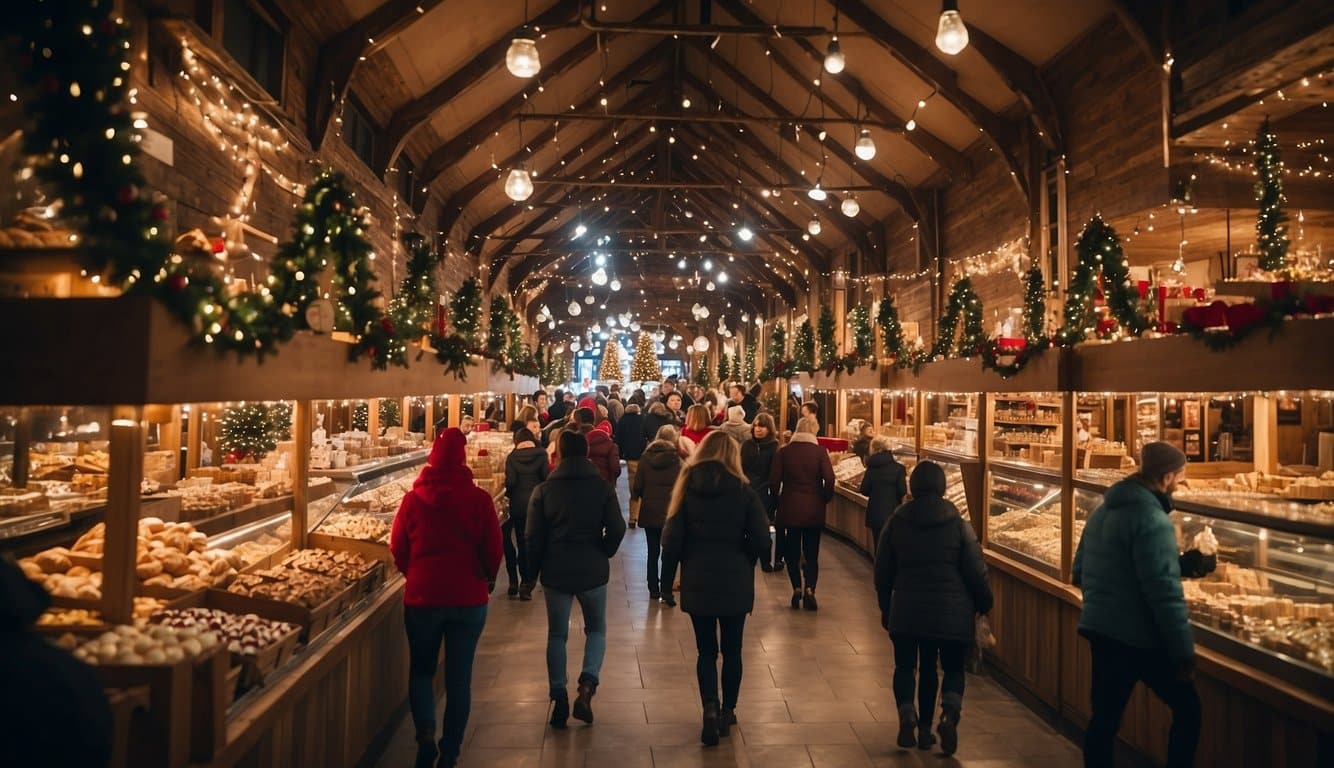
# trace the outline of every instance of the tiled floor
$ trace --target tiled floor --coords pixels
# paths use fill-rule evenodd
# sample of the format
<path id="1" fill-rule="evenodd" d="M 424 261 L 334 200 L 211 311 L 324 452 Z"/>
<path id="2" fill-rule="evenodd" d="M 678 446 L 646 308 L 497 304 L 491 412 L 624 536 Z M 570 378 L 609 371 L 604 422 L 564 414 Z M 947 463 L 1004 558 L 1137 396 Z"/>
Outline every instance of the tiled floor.
<path id="1" fill-rule="evenodd" d="M 1081 765 L 1077 749 L 986 677 L 969 676 L 958 752 L 952 760 L 937 752 L 903 751 L 894 746 L 897 722 L 890 684 L 892 658 L 890 643 L 879 624 L 869 561 L 840 542 L 826 538 L 822 547 L 819 612 L 794 611 L 787 607 L 791 592 L 785 575 L 756 573 L 756 608 L 746 626 L 743 687 L 737 713 L 739 725 L 719 747 L 705 748 L 698 741 L 701 709 L 694 672 L 694 641 L 690 622 L 682 612 L 650 602 L 644 583 L 645 545 L 643 531 L 631 530 L 613 562 L 608 624 L 608 648 L 591 727 L 573 720 L 565 732 L 547 727 L 548 708 L 545 666 L 545 617 L 540 590 L 530 604 L 505 599 L 503 574 L 476 660 L 473 707 L 461 767 L 547 768 L 589 766 L 616 768 L 673 768 L 727 766 L 766 768 L 840 768 L 858 766 L 968 766 L 972 768 L 1060 767 Z M 416 749 L 410 720 L 405 718 L 378 764 L 383 768 L 411 767 Z M 570 636 L 570 679 L 577 678 L 582 646 L 582 621 L 576 609 Z M 625 478 L 620 490 L 625 507 Z"/>

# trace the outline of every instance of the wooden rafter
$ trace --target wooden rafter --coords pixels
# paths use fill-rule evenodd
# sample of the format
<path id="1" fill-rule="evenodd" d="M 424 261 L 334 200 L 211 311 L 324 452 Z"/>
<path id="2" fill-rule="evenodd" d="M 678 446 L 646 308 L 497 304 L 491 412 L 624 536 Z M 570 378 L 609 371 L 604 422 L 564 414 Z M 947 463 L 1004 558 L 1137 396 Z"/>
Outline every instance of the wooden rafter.
<path id="1" fill-rule="evenodd" d="M 1027 199 L 1028 193 L 1027 170 L 1014 153 L 1012 146 L 1018 138 L 1016 127 L 988 109 L 960 87 L 956 73 L 931 53 L 894 27 L 860 0 L 839 0 L 839 12 L 870 34 L 871 38 L 881 45 L 981 129 L 984 136 L 1005 161 L 1012 178 Z"/>
<path id="2" fill-rule="evenodd" d="M 868 91 L 860 80 L 846 70 L 838 76 L 828 78 L 825 84 L 836 83 L 862 102 L 870 115 L 899 133 L 925 155 L 945 169 L 953 179 L 967 179 L 971 174 L 971 166 L 964 155 L 920 125 L 911 131 L 907 130 L 905 121 Z M 762 23 L 762 19 L 739 0 L 720 0 L 720 5 L 741 23 Z M 805 88 L 812 79 L 804 76 L 796 69 L 796 64 L 786 57 L 776 45 L 771 45 L 771 57 L 778 66 Z M 790 38 L 802 51 L 809 62 L 815 65 L 817 73 L 822 68 L 825 54 L 806 38 Z M 841 117 L 860 117 L 849 113 L 830 98 L 825 102 Z"/>
<path id="3" fill-rule="evenodd" d="M 496 108 L 472 123 L 432 152 L 423 164 L 420 177 L 425 185 L 432 184 L 450 165 L 516 116 L 536 93 L 540 85 L 536 84 L 521 89 Z M 601 43 L 597 35 L 589 35 L 542 69 L 543 84 L 549 85 L 595 55 Z M 671 7 L 671 0 L 661 0 L 648 11 L 636 18 L 636 22 L 647 21 Z"/>
<path id="4" fill-rule="evenodd" d="M 1035 66 L 1010 48 L 989 35 L 975 25 L 970 25 L 970 44 L 991 66 L 1001 77 L 1024 105 L 1039 137 L 1048 150 L 1056 154 L 1064 154 L 1063 134 L 1054 101 Z"/>
<path id="5" fill-rule="evenodd" d="M 312 86 L 309 91 L 308 122 L 308 135 L 313 149 L 318 151 L 327 135 L 336 109 L 347 95 L 352 76 L 359 62 L 385 46 L 396 36 L 427 12 L 439 4 L 442 0 L 387 0 L 363 18 L 338 33 L 329 41 L 321 46 Z"/>

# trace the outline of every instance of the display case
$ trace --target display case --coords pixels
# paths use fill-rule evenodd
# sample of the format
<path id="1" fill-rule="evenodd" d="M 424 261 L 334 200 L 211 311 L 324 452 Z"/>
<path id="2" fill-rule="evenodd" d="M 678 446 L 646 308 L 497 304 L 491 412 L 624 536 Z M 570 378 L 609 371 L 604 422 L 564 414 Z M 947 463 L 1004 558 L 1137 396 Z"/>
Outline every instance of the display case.
<path id="1" fill-rule="evenodd" d="M 942 394 L 925 394 L 923 398 L 924 418 L 921 443 L 922 447 L 946 450 L 966 456 L 976 457 L 979 451 L 978 430 L 979 402 L 980 396 L 976 394 Z"/>
<path id="2" fill-rule="evenodd" d="M 1062 438 L 1062 427 L 1064 419 L 1064 407 L 1060 393 L 1032 393 L 996 394 L 990 396 L 991 412 L 988 417 L 991 424 L 991 459 L 1017 466 L 1042 467 L 1059 470 L 1065 448 Z"/>
<path id="3" fill-rule="evenodd" d="M 1059 475 L 1031 470 L 993 468 L 988 474 L 985 546 L 1055 578 L 1061 577 L 1061 551 L 1062 487 Z"/>
<path id="4" fill-rule="evenodd" d="M 310 531 L 324 535 L 387 546 L 393 519 L 403 498 L 411 489 L 427 458 L 427 452 L 414 453 L 379 462 L 374 465 L 353 472 L 338 493 L 312 505 L 309 511 Z"/>

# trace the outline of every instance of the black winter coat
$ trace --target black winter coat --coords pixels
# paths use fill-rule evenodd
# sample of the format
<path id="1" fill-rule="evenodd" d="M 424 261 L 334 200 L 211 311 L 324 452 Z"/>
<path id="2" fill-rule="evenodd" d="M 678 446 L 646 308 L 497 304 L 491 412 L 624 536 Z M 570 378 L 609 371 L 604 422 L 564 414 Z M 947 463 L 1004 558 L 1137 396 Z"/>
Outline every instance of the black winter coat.
<path id="1" fill-rule="evenodd" d="M 625 413 L 615 425 L 614 439 L 619 449 L 621 458 L 631 462 L 639 460 L 647 444 L 652 439 L 644 435 L 644 424 L 645 416 L 641 413 Z"/>
<path id="2" fill-rule="evenodd" d="M 661 426 L 677 423 L 668 416 L 662 416 L 651 413 L 644 416 L 642 433 L 644 436 L 646 445 L 656 439 L 657 433 Z"/>
<path id="3" fill-rule="evenodd" d="M 505 488 L 510 507 L 509 514 L 514 524 L 523 527 L 526 522 L 531 496 L 536 487 L 547 479 L 549 472 L 549 454 L 538 446 L 513 450 L 507 458 L 505 472 Z"/>
<path id="4" fill-rule="evenodd" d="M 673 488 L 683 466 L 683 462 L 674 444 L 662 441 L 653 441 L 644 452 L 631 485 L 631 499 L 642 499 L 639 512 L 638 525 L 643 528 L 659 529 L 664 526 Z"/>
<path id="5" fill-rule="evenodd" d="M 582 457 L 570 457 L 562 460 L 546 481 L 537 487 L 532 494 L 526 528 L 529 568 L 545 587 L 567 593 L 579 593 L 607 584 L 609 580 L 609 560 L 617 551 L 626 529 L 614 488 L 600 476 L 592 462 Z"/>
<path id="6" fill-rule="evenodd" d="M 869 456 L 866 471 L 858 492 L 868 497 L 865 525 L 878 535 L 894 511 L 899 507 L 907 493 L 906 468 L 894 458 L 888 450 Z"/>
<path id="7" fill-rule="evenodd" d="M 761 409 L 761 404 L 758 399 L 748 393 L 743 396 L 741 404 L 745 412 L 745 420 L 749 423 L 753 422 L 755 417 Z"/>
<path id="8" fill-rule="evenodd" d="M 767 555 L 771 545 L 767 517 L 759 498 L 749 486 L 728 472 L 717 462 L 705 462 L 692 468 L 681 507 L 667 522 L 662 537 L 664 553 L 681 564 L 681 602 L 683 611 L 698 616 L 736 616 L 751 612 L 754 604 L 754 569 L 757 558 Z"/>
<path id="9" fill-rule="evenodd" d="M 993 600 L 986 575 L 987 571 L 975 533 L 953 504 L 942 498 L 945 487 L 944 472 L 931 464 L 935 472 L 914 472 L 911 488 L 914 499 L 898 508 L 884 527 L 878 543 L 875 567 L 875 583 L 883 621 L 890 634 L 972 644 L 975 639 L 975 614 L 990 612 Z"/>
<path id="10" fill-rule="evenodd" d="M 755 490 L 771 520 L 776 508 L 776 500 L 770 490 L 770 475 L 773 459 L 779 448 L 777 440 L 772 436 L 763 441 L 753 438 L 741 444 L 741 456 L 743 469 L 749 481 L 750 487 Z"/>

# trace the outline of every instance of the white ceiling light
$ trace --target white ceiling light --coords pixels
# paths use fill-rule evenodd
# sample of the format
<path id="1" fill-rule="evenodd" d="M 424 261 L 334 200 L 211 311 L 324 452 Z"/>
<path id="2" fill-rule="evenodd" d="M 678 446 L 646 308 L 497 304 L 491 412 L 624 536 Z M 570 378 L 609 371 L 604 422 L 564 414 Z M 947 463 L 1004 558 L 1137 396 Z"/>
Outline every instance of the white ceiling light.
<path id="1" fill-rule="evenodd" d="M 709 341 L 706 337 L 700 336 L 693 341 L 693 346 L 696 351 L 702 353 L 707 351 L 710 345 Z"/>
<path id="2" fill-rule="evenodd" d="M 576 339 L 570 343 L 569 347 L 572 352 L 578 352 L 581 346 L 579 341 Z"/>
<path id="3" fill-rule="evenodd" d="M 574 234 L 574 238 L 578 238 L 585 234 L 587 230 L 586 226 L 581 223 L 575 227 Z"/>
<path id="4" fill-rule="evenodd" d="M 837 74 L 843 71 L 846 65 L 846 60 L 839 43 L 837 37 L 832 37 L 828 45 L 826 55 L 824 61 L 824 67 L 827 72 L 831 74 Z"/>
<path id="5" fill-rule="evenodd" d="M 677 350 L 679 346 L 679 342 L 677 339 L 673 339 L 668 342 L 668 347 L 673 350 Z"/>
<path id="6" fill-rule="evenodd" d="M 618 291 L 621 289 L 622 285 L 619 279 L 613 278 L 610 282 L 609 286 L 612 291 Z"/>
<path id="7" fill-rule="evenodd" d="M 589 293 L 584 300 L 584 304 L 591 305 L 595 303 L 595 299 L 593 295 Z"/>
<path id="8" fill-rule="evenodd" d="M 505 193 L 513 201 L 520 202 L 529 198 L 533 193 L 534 188 L 531 177 L 526 168 L 521 166 L 510 171 L 504 186 Z"/>
<path id="9" fill-rule="evenodd" d="M 869 130 L 862 127 L 855 145 L 855 154 L 862 160 L 869 161 L 875 157 L 877 149 Z"/>
<path id="10" fill-rule="evenodd" d="M 506 67 L 512 75 L 522 78 L 530 78 L 536 75 L 540 69 L 540 59 L 537 47 L 534 40 L 526 37 L 517 37 L 512 39 L 506 53 Z"/>
<path id="11" fill-rule="evenodd" d="M 605 254 L 598 253 L 595 257 L 595 265 L 600 267 L 605 265 L 607 260 Z"/>
<path id="12" fill-rule="evenodd" d="M 577 301 L 572 301 L 568 307 L 568 311 L 569 315 L 573 316 L 577 316 L 581 314 L 582 310 L 581 306 L 579 305 Z"/>
<path id="13" fill-rule="evenodd" d="M 726 272 L 720 271 L 717 276 L 718 282 L 722 283 L 726 283 L 728 280 L 728 276 Z"/>
<path id="14" fill-rule="evenodd" d="M 699 313 L 700 319 L 707 319 L 711 313 L 707 306 L 700 305 Z"/>
<path id="15" fill-rule="evenodd" d="M 633 321 L 630 325 L 630 329 L 634 332 L 639 332 L 641 329 L 641 324 L 637 321 Z"/>
<path id="16" fill-rule="evenodd" d="M 614 328 L 617 323 L 616 317 L 612 316 L 608 316 L 605 320 L 607 325 Z"/>
<path id="17" fill-rule="evenodd" d="M 807 231 L 810 235 L 819 235 L 822 229 L 821 224 L 818 217 L 813 217 L 808 224 Z"/>
<path id="18" fill-rule="evenodd" d="M 958 10 L 958 0 L 943 0 L 935 42 L 938 49 L 948 55 L 956 55 L 968 46 L 969 39 L 967 29 Z"/>
<path id="19" fill-rule="evenodd" d="M 687 265 L 686 260 L 683 258 L 678 260 L 677 265 L 678 269 L 685 270 Z"/>
<path id="20" fill-rule="evenodd" d="M 682 108 L 687 109 L 691 107 L 692 103 L 689 97 L 683 97 L 681 104 Z"/>
<path id="21" fill-rule="evenodd" d="M 595 324 L 589 329 L 593 334 L 601 333 L 602 331 L 601 325 L 597 323 L 593 323 Z"/>
<path id="22" fill-rule="evenodd" d="M 712 263 L 711 259 L 704 259 L 702 266 L 705 271 L 711 271 L 713 267 L 713 263 Z"/>
<path id="23" fill-rule="evenodd" d="M 822 201 L 826 200 L 827 196 L 826 192 L 822 188 L 821 184 L 818 180 L 815 185 L 808 191 L 808 197 L 813 200 L 818 201 Z"/>
<path id="24" fill-rule="evenodd" d="M 743 225 L 738 231 L 738 235 L 742 241 L 747 242 L 751 241 L 754 235 L 752 231 L 747 226 Z"/>
<path id="25" fill-rule="evenodd" d="M 711 279 L 706 286 L 706 290 L 711 292 L 716 290 L 716 285 Z"/>
<path id="26" fill-rule="evenodd" d="M 556 321 L 552 320 L 548 322 L 548 328 L 554 330 L 556 326 Z"/>
<path id="27" fill-rule="evenodd" d="M 910 118 L 905 125 L 905 129 L 909 131 L 913 131 L 917 126 L 915 118 Z"/>
<path id="28" fill-rule="evenodd" d="M 592 274 L 592 279 L 593 283 L 599 286 L 603 286 L 607 284 L 608 280 L 608 276 L 604 268 L 600 267 Z"/>
<path id="29" fill-rule="evenodd" d="M 841 203 L 841 210 L 844 215 L 849 218 L 854 218 L 859 214 L 860 210 L 859 202 L 853 197 L 849 196 L 844 198 Z"/>

